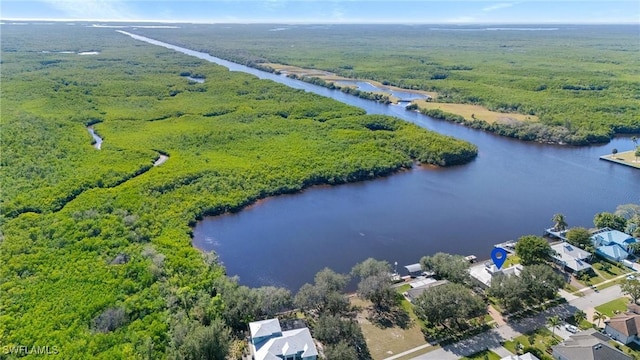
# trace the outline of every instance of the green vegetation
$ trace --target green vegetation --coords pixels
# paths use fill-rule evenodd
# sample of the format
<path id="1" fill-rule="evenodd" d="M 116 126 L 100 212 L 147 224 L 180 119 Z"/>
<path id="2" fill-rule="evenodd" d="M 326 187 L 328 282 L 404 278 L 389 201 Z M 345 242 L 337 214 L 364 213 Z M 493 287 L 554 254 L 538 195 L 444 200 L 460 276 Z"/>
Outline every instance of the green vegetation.
<path id="1" fill-rule="evenodd" d="M 2 137 L 0 227 L 0 337 L 4 346 L 45 344 L 57 347 L 64 358 L 174 358 L 223 355 L 227 343 L 240 336 L 247 323 L 279 310 L 262 304 L 288 304 L 287 293 L 274 289 L 249 289 L 224 276 L 224 270 L 212 254 L 202 254 L 191 246 L 190 227 L 198 218 L 241 208 L 259 198 L 296 191 L 315 184 L 337 184 L 385 175 L 412 166 L 414 161 L 442 165 L 468 162 L 477 154 L 474 146 L 389 117 L 364 115 L 362 110 L 226 69 L 159 47 L 140 43 L 110 29 L 63 25 L 2 26 L 1 65 L 2 103 L 1 130 Z M 94 149 L 86 126 L 92 124 L 105 141 L 101 150 Z M 99 55 L 81 56 L 59 52 L 97 50 Z M 171 158 L 159 167 L 151 166 L 161 152 Z M 183 78 L 186 73 L 207 79 L 202 85 Z M 349 328 L 353 323 L 347 320 L 340 323 Z"/>
<path id="2" fill-rule="evenodd" d="M 425 256 L 421 258 L 420 262 L 422 269 L 433 272 L 435 276 L 441 279 L 459 283 L 468 284 L 471 282 L 468 270 L 470 263 L 462 255 L 454 255 L 440 252 L 430 256 Z"/>
<path id="3" fill-rule="evenodd" d="M 596 311 L 609 317 L 613 316 L 618 312 L 626 311 L 629 300 L 627 297 L 622 297 L 617 299 L 616 299 L 601 305 L 595 307 Z M 596 321 L 598 320 L 593 320 Z"/>
<path id="4" fill-rule="evenodd" d="M 552 250 L 547 240 L 541 237 L 533 235 L 529 235 L 520 237 L 515 247 L 516 254 L 520 259 L 522 264 L 525 265 L 541 264 L 552 259 L 551 258 Z"/>
<path id="5" fill-rule="evenodd" d="M 588 229 L 581 227 L 575 227 L 568 230 L 566 234 L 567 241 L 571 244 L 580 248 L 585 249 L 592 247 L 591 233 Z"/>
<path id="6" fill-rule="evenodd" d="M 612 213 L 606 212 L 602 212 L 595 215 L 594 220 L 594 225 L 598 228 L 602 228 L 607 227 L 616 230 L 624 232 L 627 224 L 627 219 L 619 215 Z"/>
<path id="7" fill-rule="evenodd" d="M 623 294 L 630 296 L 633 303 L 637 305 L 637 302 L 640 297 L 640 280 L 634 278 L 631 279 L 626 279 L 622 281 L 621 286 Z"/>
<path id="8" fill-rule="evenodd" d="M 471 355 L 470 356 L 461 358 L 461 360 L 500 360 L 501 358 L 499 355 L 489 350 L 485 350 L 475 354 Z"/>
<path id="9" fill-rule="evenodd" d="M 423 110 L 430 115 L 525 140 L 578 144 L 607 142 L 613 134 L 640 132 L 640 109 L 638 98 L 640 91 L 640 61 L 636 55 L 640 50 L 635 26 L 559 26 L 555 31 L 473 31 L 477 26 L 455 28 L 471 31 L 453 31 L 437 26 L 366 25 L 290 26 L 284 31 L 269 31 L 274 25 L 186 25 L 178 29 L 138 29 L 139 34 L 213 54 L 216 56 L 252 66 L 265 68 L 264 63 L 275 63 L 329 71 L 343 77 L 374 80 L 386 85 L 393 85 L 408 89 L 437 92 L 435 102 L 477 104 L 498 112 L 513 112 L 538 117 L 539 121 L 514 121 L 488 123 L 478 119 L 467 120 L 460 114 L 449 114 L 437 109 Z"/>
<path id="10" fill-rule="evenodd" d="M 553 358 L 546 352 L 547 349 L 561 341 L 561 337 L 553 335 L 551 331 L 546 328 L 540 328 L 533 332 L 522 335 L 510 341 L 505 342 L 504 347 L 515 354 L 522 354 L 528 352 L 530 352 L 542 360 L 551 359 Z"/>
<path id="11" fill-rule="evenodd" d="M 564 279 L 545 263 L 538 265 L 531 265 L 525 266 L 519 276 L 509 276 L 501 274 L 494 276 L 491 281 L 491 285 L 487 290 L 487 295 L 498 300 L 499 306 L 508 312 L 514 312 L 541 304 L 556 297 L 558 289 L 562 288 L 564 284 Z"/>

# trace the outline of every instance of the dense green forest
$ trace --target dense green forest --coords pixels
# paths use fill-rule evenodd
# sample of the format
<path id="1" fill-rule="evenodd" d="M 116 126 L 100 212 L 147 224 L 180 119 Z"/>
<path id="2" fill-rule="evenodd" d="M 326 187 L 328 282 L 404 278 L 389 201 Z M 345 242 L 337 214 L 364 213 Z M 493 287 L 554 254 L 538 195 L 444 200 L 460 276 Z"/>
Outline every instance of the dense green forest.
<path id="1" fill-rule="evenodd" d="M 543 30 L 502 30 L 483 26 L 375 25 L 333 25 L 321 26 L 299 25 L 295 26 L 220 24 L 216 25 L 181 25 L 181 29 L 137 29 L 143 35 L 196 50 L 208 52 L 218 57 L 260 68 L 268 62 L 325 70 L 350 78 L 369 79 L 405 88 L 437 92 L 437 102 L 480 104 L 495 111 L 538 115 L 540 123 L 508 123 L 491 125 L 472 121 L 468 125 L 525 140 L 579 144 L 606 142 L 615 134 L 640 132 L 640 61 L 637 55 L 640 50 L 637 25 L 617 26 L 608 25 L 592 26 L 542 26 Z M 441 114 L 441 118 L 458 121 L 455 116 Z"/>
<path id="2" fill-rule="evenodd" d="M 273 289 L 247 289 L 225 275 L 214 254 L 202 254 L 191 246 L 191 226 L 201 217 L 238 209 L 262 197 L 297 191 L 315 184 L 335 184 L 372 178 L 413 166 L 414 162 L 446 166 L 471 161 L 477 154 L 475 145 L 433 133 L 391 117 L 365 115 L 362 110 L 268 81 L 261 80 L 165 49 L 140 42 L 109 29 L 60 24 L 23 26 L 1 25 L 1 133 L 0 342 L 4 346 L 50 346 L 64 358 L 199 358 L 204 343 L 226 348 L 249 321 L 271 315 L 278 309 L 259 306 L 261 300 L 268 305 Z M 86 127 L 91 124 L 104 140 L 101 150 L 94 148 Z M 156 168 L 152 164 L 163 153 L 170 159 Z M 187 80 L 189 73 L 207 79 L 202 84 Z M 94 55 L 81 55 L 77 52 L 99 52 Z"/>

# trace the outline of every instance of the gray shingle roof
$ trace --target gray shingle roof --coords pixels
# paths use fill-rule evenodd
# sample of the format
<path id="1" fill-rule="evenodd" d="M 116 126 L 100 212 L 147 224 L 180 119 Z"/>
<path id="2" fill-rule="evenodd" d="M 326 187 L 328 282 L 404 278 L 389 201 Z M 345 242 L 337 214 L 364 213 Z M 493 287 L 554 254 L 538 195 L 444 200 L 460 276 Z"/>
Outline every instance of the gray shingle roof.
<path id="1" fill-rule="evenodd" d="M 573 335 L 562 343 L 552 347 L 554 355 L 561 355 L 565 358 L 571 360 L 632 360 L 631 357 L 614 348 L 606 342 L 594 336 L 595 330 L 591 329 Z"/>

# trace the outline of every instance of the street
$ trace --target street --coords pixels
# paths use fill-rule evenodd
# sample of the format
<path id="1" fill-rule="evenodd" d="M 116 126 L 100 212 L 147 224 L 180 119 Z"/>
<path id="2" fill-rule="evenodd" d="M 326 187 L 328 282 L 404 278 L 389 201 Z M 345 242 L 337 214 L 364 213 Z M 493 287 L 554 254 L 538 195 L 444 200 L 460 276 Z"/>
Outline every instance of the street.
<path id="1" fill-rule="evenodd" d="M 592 290 L 586 291 L 584 296 L 575 298 L 566 303 L 539 313 L 533 317 L 514 321 L 457 343 L 445 346 L 441 348 L 413 358 L 415 360 L 456 360 L 462 357 L 471 355 L 486 349 L 490 349 L 500 354 L 505 352 L 500 342 L 510 340 L 523 334 L 545 326 L 547 318 L 556 315 L 563 319 L 573 315 L 579 309 L 584 311 L 588 309 L 623 296 L 619 285 L 614 285 L 598 292 Z M 556 333 L 566 339 L 571 334 L 563 328 L 556 329 Z M 384 360 L 389 360 L 397 358 L 399 354 Z M 409 351 L 402 354 L 411 353 Z"/>

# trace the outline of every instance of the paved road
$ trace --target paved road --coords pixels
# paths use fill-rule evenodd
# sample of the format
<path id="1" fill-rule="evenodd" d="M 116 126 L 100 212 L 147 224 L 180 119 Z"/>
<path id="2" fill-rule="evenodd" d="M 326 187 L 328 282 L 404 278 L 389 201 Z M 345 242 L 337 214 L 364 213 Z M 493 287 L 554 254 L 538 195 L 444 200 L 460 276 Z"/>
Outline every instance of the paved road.
<path id="1" fill-rule="evenodd" d="M 415 360 L 454 360 L 488 349 L 496 349 L 501 353 L 501 342 L 512 339 L 524 333 L 546 326 L 546 319 L 551 316 L 557 316 L 564 318 L 571 316 L 579 309 L 584 310 L 618 298 L 623 296 L 619 285 L 615 285 L 598 292 L 592 290 L 586 291 L 584 296 L 572 299 L 570 302 L 563 304 L 540 313 L 533 317 L 511 322 L 499 327 L 465 340 L 430 352 L 413 358 Z M 565 330 L 555 330 L 562 337 L 568 337 Z"/>

